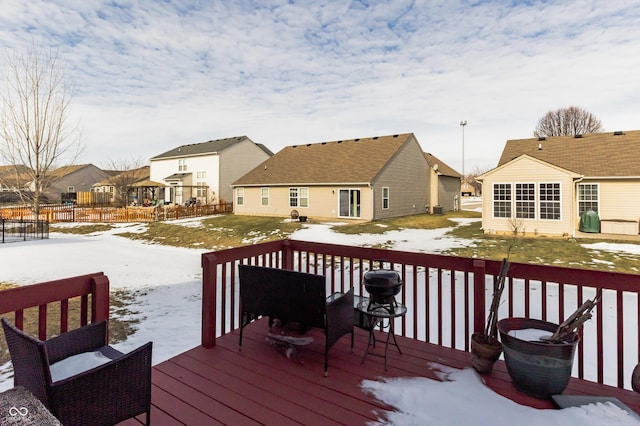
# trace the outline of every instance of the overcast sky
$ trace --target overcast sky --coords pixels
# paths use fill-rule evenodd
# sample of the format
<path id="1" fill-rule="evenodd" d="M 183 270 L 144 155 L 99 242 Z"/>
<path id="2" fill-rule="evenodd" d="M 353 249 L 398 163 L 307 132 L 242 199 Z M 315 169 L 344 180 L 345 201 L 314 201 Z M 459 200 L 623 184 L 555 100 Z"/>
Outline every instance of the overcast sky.
<path id="1" fill-rule="evenodd" d="M 597 115 L 607 131 L 639 129 L 640 77 L 640 3 L 621 0 L 494 1 L 416 0 L 379 1 L 189 0 L 54 0 L 0 0 L 0 46 L 10 49 L 23 48 L 37 41 L 57 49 L 75 87 L 73 115 L 81 121 L 86 147 L 82 162 L 105 166 L 107 161 L 134 157 L 145 160 L 180 145 L 244 135 L 276 152 L 288 145 L 414 132 L 423 148 L 462 173 L 462 118 L 468 122 L 464 130 L 465 172 L 495 167 L 506 140 L 531 137 L 538 119 L 548 111 L 575 104 Z"/>

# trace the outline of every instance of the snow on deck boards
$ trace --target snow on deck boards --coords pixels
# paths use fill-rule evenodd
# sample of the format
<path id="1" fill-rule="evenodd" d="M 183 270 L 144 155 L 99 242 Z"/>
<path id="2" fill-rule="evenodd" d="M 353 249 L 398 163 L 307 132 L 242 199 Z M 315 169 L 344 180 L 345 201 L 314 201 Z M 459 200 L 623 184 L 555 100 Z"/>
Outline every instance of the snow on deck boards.
<path id="1" fill-rule="evenodd" d="M 214 425 L 218 424 L 237 425 L 263 424 L 267 425 L 322 424 L 362 425 L 384 417 L 384 411 L 393 409 L 363 392 L 360 385 L 364 379 L 375 380 L 381 377 L 426 377 L 437 379 L 428 363 L 436 363 L 458 368 L 470 367 L 470 353 L 405 338 L 397 337 L 402 355 L 390 344 L 388 355 L 388 371 L 384 371 L 384 358 L 370 356 L 361 364 L 368 337 L 368 333 L 356 327 L 354 351 L 351 353 L 349 336 L 345 336 L 329 351 L 329 376 L 324 378 L 324 338 L 320 330 L 313 330 L 314 342 L 303 350 L 303 365 L 288 359 L 265 340 L 268 330 L 267 320 L 260 320 L 245 328 L 242 351 L 238 352 L 238 333 L 234 332 L 217 339 L 215 347 L 207 349 L 199 346 L 155 366 L 152 377 L 152 425 Z M 519 403 L 538 408 L 553 408 L 553 402 L 535 399 L 519 392 L 513 387 L 503 362 L 499 360 L 491 375 L 483 376 L 488 385 L 498 393 Z M 640 410 L 640 399 L 636 393 L 572 378 L 566 393 L 608 396 L 614 396 L 637 411 Z M 120 424 L 125 425 L 139 425 L 135 418 Z M 379 340 L 376 350 L 384 349 Z"/>

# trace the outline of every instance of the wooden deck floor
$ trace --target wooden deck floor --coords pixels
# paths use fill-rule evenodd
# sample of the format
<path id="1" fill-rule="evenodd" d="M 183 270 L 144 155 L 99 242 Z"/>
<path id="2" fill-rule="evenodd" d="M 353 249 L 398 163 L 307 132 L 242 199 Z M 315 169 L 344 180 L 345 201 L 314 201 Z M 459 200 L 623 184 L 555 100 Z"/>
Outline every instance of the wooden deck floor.
<path id="1" fill-rule="evenodd" d="M 238 352 L 238 334 L 233 333 L 218 339 L 216 347 L 208 349 L 197 347 L 155 366 L 153 370 L 152 425 L 249 425 L 253 424 L 276 425 L 327 425 L 332 424 L 361 425 L 384 417 L 384 411 L 393 409 L 363 392 L 360 387 L 362 380 L 383 377 L 410 377 L 421 376 L 436 379 L 428 363 L 438 363 L 457 368 L 467 368 L 470 364 L 470 354 L 410 339 L 397 338 L 403 354 L 399 354 L 393 346 L 389 348 L 388 371 L 384 372 L 384 359 L 370 356 L 361 364 L 367 341 L 367 332 L 356 328 L 354 353 L 350 352 L 350 340 L 347 335 L 332 348 L 329 359 L 329 377 L 323 376 L 323 337 L 319 333 L 309 348 L 304 350 L 304 366 L 289 360 L 264 341 L 269 327 L 264 319 L 246 328 L 242 352 Z M 503 362 L 499 361 L 491 375 L 483 376 L 488 386 L 497 392 L 519 403 L 539 408 L 553 408 L 552 402 L 534 399 L 519 392 L 513 387 Z M 573 379 L 564 394 L 614 396 L 640 413 L 640 397 L 633 392 Z M 139 425 L 135 418 L 121 425 Z"/>

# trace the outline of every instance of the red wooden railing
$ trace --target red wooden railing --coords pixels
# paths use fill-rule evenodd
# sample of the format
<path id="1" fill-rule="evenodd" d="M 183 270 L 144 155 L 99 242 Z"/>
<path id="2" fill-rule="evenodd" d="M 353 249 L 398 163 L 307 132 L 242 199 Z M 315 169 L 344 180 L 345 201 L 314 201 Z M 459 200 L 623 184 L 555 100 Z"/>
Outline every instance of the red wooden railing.
<path id="1" fill-rule="evenodd" d="M 327 277 L 327 292 L 343 292 L 354 286 L 356 294 L 367 296 L 361 281 L 365 271 L 378 266 L 377 259 L 384 259 L 383 267 L 398 270 L 404 282 L 403 290 L 398 296 L 410 312 L 395 324 L 396 334 L 449 347 L 468 351 L 471 332 L 484 329 L 494 283 L 499 272 L 500 262 L 459 257 L 287 240 L 266 243 L 203 254 L 202 343 L 205 347 L 215 346 L 215 338 L 239 327 L 237 264 L 246 263 L 316 273 Z M 631 373 L 638 361 L 638 332 L 640 325 L 640 275 L 615 273 L 550 266 L 511 263 L 498 318 L 518 316 L 535 318 L 560 323 L 587 299 L 592 299 L 598 289 L 603 289 L 603 298 L 594 313 L 594 318 L 585 325 L 574 365 L 574 376 L 629 389 Z"/>
<path id="2" fill-rule="evenodd" d="M 38 338 L 44 341 L 47 337 L 47 318 L 48 308 L 53 304 L 59 304 L 60 309 L 59 324 L 59 333 L 68 331 L 70 319 L 69 310 L 69 300 L 78 297 L 80 301 L 79 326 L 109 319 L 109 279 L 101 272 L 91 274 L 66 278 L 30 285 L 11 288 L 0 292 L 0 316 L 8 316 L 4 314 L 13 314 L 14 322 L 19 329 L 24 329 L 24 311 L 29 308 L 38 307 L 38 319 L 37 330 Z"/>

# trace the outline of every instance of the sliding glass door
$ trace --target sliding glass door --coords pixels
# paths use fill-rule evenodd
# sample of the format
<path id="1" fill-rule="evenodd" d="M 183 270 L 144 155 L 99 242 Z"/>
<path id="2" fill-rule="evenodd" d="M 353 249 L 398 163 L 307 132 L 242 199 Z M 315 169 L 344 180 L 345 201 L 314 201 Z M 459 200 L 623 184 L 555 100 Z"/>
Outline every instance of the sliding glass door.
<path id="1" fill-rule="evenodd" d="M 360 218 L 360 190 L 352 189 L 344 189 L 339 191 L 339 216 L 341 217 Z"/>

